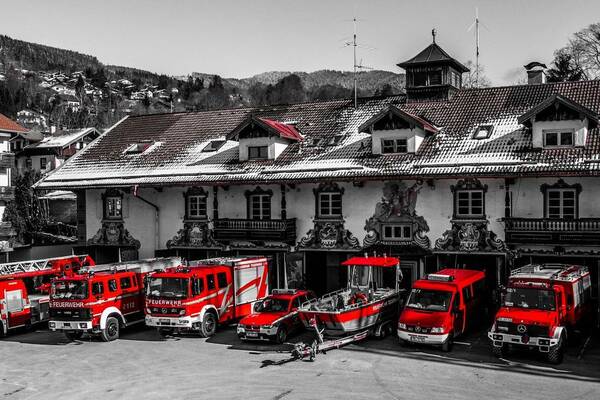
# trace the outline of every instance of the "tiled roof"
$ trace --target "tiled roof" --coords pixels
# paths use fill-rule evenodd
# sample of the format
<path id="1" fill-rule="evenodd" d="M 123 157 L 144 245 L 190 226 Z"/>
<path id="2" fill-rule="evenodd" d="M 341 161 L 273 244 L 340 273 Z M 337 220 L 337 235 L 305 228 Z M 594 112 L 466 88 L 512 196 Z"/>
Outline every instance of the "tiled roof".
<path id="1" fill-rule="evenodd" d="M 435 63 L 441 64 L 445 63 L 453 64 L 460 72 L 468 72 L 469 69 L 452 57 L 438 45 L 434 42 L 412 58 L 404 62 L 397 64 L 399 67 L 404 68 L 414 66 L 426 65 L 431 65 Z"/>
<path id="2" fill-rule="evenodd" d="M 16 122 L 14 121 L 2 114 L 0 114 L 0 131 L 11 132 L 27 132 L 27 129 L 23 127 Z"/>
<path id="3" fill-rule="evenodd" d="M 188 113 L 158 114 L 126 118 L 44 179 L 38 186 L 47 188 L 105 187 L 109 186 L 210 184 L 242 182 L 246 183 L 337 180 L 383 179 L 409 177 L 438 177 L 475 176 L 600 175 L 600 136 L 598 128 L 589 130 L 586 147 L 543 149 L 532 149 L 531 132 L 518 122 L 518 117 L 551 96 L 558 94 L 598 114 L 600 110 L 600 81 L 587 81 L 460 90 L 447 102 L 406 103 L 403 96 L 361 99 L 356 110 L 351 100 L 345 100 Z M 250 116 L 279 121 L 294 121 L 305 140 L 291 143 L 276 160 L 239 161 L 238 142 L 229 140 L 215 152 L 201 151 L 211 140 L 224 138 Z M 428 135 L 415 154 L 396 154 L 372 155 L 370 134 L 358 131 L 358 127 L 391 105 L 441 128 L 438 133 Z M 160 143 L 142 154 L 124 155 L 124 150 L 133 144 L 145 140 Z M 481 124 L 491 124 L 495 126 L 490 138 L 473 140 L 474 129 Z"/>
<path id="4" fill-rule="evenodd" d="M 44 137 L 40 142 L 27 147 L 44 148 L 62 148 L 70 145 L 76 142 L 86 136 L 96 131 L 96 129 L 92 127 L 93 128 L 87 128 L 75 130 L 69 130 L 57 132 L 49 136 Z"/>

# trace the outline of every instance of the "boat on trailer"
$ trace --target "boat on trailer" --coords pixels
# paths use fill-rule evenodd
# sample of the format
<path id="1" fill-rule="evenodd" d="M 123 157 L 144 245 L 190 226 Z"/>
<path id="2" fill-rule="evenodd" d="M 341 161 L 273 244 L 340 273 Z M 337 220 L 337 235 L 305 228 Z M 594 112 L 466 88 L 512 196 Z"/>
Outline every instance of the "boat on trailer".
<path id="1" fill-rule="evenodd" d="M 399 284 L 403 278 L 399 266 L 400 260 L 395 257 L 366 257 L 353 257 L 341 263 L 343 267 L 348 267 L 348 284 L 346 288 L 329 293 L 319 298 L 303 303 L 299 309 L 300 319 L 307 328 L 313 328 L 315 323 L 322 328 L 326 335 L 335 336 L 350 335 L 360 331 L 369 330 L 379 336 L 385 335 L 383 328 L 391 327 L 397 318 L 399 310 L 400 294 Z M 384 275 L 393 275 L 393 287 L 386 287 L 384 283 Z"/>

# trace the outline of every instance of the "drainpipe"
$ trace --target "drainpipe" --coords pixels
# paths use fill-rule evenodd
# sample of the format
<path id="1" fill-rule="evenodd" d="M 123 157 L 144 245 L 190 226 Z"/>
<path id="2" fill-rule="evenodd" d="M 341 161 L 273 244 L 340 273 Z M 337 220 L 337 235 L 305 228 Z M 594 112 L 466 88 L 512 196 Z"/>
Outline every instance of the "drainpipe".
<path id="1" fill-rule="evenodd" d="M 155 204 L 146 199 L 142 198 L 144 197 L 139 196 L 137 187 L 135 187 L 133 191 L 133 196 L 137 198 L 155 209 L 155 254 L 159 247 L 159 207 Z"/>

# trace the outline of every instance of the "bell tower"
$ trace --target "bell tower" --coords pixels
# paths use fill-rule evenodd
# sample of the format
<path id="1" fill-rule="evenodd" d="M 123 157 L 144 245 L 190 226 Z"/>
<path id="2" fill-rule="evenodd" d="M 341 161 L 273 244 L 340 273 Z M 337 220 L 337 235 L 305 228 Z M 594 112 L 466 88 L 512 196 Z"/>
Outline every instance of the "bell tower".
<path id="1" fill-rule="evenodd" d="M 436 30 L 432 28 L 432 43 L 418 54 L 412 58 L 396 65 L 405 70 L 406 74 L 406 90 L 408 102 L 431 101 L 446 101 L 450 99 L 454 93 L 462 87 L 462 74 L 469 71 L 469 69 L 452 57 L 439 46 L 436 42 Z"/>

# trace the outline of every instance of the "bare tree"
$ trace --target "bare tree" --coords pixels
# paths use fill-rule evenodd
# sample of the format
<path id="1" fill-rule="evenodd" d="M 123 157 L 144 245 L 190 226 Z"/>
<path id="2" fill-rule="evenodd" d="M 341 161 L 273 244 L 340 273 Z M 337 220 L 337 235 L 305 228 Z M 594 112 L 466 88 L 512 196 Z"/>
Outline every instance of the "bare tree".
<path id="1" fill-rule="evenodd" d="M 470 60 L 465 63 L 465 65 L 470 71 L 464 75 L 463 80 L 463 88 L 487 87 L 491 87 L 491 82 L 489 78 L 485 74 L 485 68 L 480 63 L 478 74 L 477 73 L 477 67 L 473 61 Z"/>
<path id="2" fill-rule="evenodd" d="M 558 53 L 563 52 L 570 55 L 570 58 L 575 67 L 582 71 L 584 79 L 600 79 L 600 23 L 595 23 L 573 34 L 567 46 L 557 52 Z"/>

